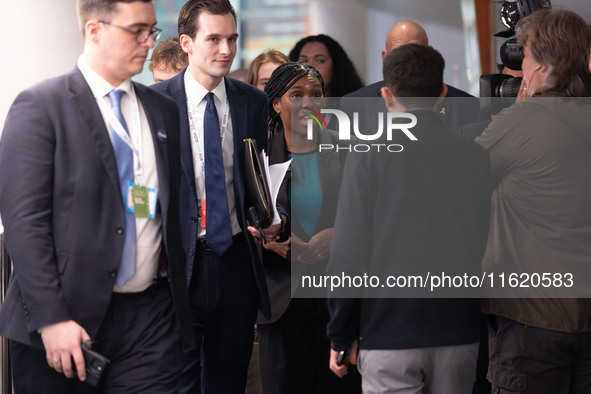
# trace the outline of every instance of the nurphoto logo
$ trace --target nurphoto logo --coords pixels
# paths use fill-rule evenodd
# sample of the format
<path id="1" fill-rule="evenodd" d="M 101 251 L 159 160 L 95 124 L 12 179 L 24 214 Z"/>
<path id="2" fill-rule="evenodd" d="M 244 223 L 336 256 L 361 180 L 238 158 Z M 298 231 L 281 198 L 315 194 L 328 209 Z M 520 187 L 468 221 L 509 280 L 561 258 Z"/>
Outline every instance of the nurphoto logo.
<path id="1" fill-rule="evenodd" d="M 372 134 L 364 134 L 359 128 L 359 112 L 353 112 L 353 124 L 345 112 L 335 109 L 322 109 L 318 112 L 308 107 L 303 108 L 311 112 L 305 112 L 309 116 L 307 126 L 307 139 L 311 141 L 314 137 L 314 124 L 317 124 L 321 132 L 328 130 L 327 122 L 323 114 L 329 114 L 335 116 L 338 124 L 338 138 L 340 143 L 336 145 L 332 144 L 319 144 L 319 151 L 326 150 L 341 150 L 358 152 L 363 153 L 373 151 L 379 152 L 383 150 L 390 152 L 402 152 L 404 148 L 402 144 L 372 143 L 355 143 L 343 144 L 342 142 L 352 141 L 352 135 L 359 141 L 376 141 L 380 139 L 383 141 L 383 134 L 386 133 L 386 141 L 392 141 L 394 133 L 401 132 L 412 141 L 418 140 L 409 129 L 417 125 L 417 119 L 414 114 L 401 112 L 389 112 L 385 114 L 382 112 L 377 113 L 378 121 L 378 129 Z M 410 121 L 404 123 L 400 123 L 401 119 Z"/>

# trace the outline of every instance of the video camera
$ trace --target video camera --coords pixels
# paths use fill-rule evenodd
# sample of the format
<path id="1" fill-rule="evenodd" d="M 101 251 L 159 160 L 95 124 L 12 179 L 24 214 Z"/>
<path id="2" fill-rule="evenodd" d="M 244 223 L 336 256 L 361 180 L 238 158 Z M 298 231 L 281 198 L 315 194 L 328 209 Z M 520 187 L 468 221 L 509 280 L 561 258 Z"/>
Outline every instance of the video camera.
<path id="1" fill-rule="evenodd" d="M 500 16 L 501 22 L 509 29 L 495 34 L 495 36 L 507 38 L 500 48 L 500 56 L 502 65 L 512 70 L 521 70 L 521 66 L 523 59 L 523 47 L 517 43 L 514 29 L 518 20 L 544 8 L 551 8 L 550 0 L 504 0 L 500 12 Z M 517 97 L 522 80 L 522 78 L 499 73 L 497 74 L 485 74 L 480 77 L 480 97 Z"/>

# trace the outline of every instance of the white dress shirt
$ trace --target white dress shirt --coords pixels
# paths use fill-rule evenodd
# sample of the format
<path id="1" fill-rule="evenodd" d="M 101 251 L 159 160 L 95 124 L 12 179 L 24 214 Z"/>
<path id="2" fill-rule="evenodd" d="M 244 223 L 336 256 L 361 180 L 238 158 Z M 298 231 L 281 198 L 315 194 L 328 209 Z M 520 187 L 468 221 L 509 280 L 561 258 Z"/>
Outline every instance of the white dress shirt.
<path id="1" fill-rule="evenodd" d="M 112 142 L 114 133 L 108 122 L 111 105 L 108 93 L 114 89 L 121 89 L 127 93 L 122 96 L 121 109 L 126 121 L 134 148 L 139 154 L 134 156 L 134 181 L 141 186 L 158 189 L 159 185 L 154 145 L 148 121 L 143 107 L 137 98 L 131 80 L 124 81 L 120 86 L 114 87 L 88 66 L 82 54 L 78 60 L 78 66 L 96 99 L 104 119 L 105 124 Z M 141 292 L 152 284 L 158 269 L 162 239 L 162 219 L 157 209 L 155 219 L 143 218 L 136 218 L 137 255 L 136 262 L 136 270 L 134 276 L 120 288 L 115 284 L 114 292 Z M 111 245 L 104 245 L 105 248 Z"/>

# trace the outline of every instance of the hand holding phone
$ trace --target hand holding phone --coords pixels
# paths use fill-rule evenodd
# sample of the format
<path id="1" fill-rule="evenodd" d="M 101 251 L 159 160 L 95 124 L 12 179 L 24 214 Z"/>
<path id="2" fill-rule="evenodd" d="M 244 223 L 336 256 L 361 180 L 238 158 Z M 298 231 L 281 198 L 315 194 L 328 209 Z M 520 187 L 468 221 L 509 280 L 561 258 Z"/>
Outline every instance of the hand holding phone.
<path id="1" fill-rule="evenodd" d="M 344 365 L 348 367 L 350 363 L 349 360 L 349 350 L 343 350 L 338 353 L 336 362 L 338 366 Z"/>
<path id="2" fill-rule="evenodd" d="M 96 388 L 100 388 L 104 380 L 110 364 L 110 360 L 95 351 L 91 350 L 92 345 L 92 341 L 86 341 L 81 344 L 81 349 L 84 357 L 86 373 L 86 378 L 85 382 Z"/>

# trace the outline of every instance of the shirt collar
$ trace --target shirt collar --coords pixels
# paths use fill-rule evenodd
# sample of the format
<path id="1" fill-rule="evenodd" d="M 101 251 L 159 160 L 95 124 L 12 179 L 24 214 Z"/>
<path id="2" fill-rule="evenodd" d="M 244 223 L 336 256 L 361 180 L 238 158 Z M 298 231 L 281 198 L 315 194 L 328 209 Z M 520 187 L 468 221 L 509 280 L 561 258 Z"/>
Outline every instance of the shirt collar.
<path id="1" fill-rule="evenodd" d="M 209 91 L 198 82 L 194 79 L 189 70 L 187 69 L 185 72 L 184 79 L 187 95 L 190 101 L 196 105 L 199 105 L 204 99 L 206 95 Z M 216 98 L 216 104 L 225 104 L 226 98 L 225 77 L 220 82 L 212 91 L 212 92 Z"/>
<path id="2" fill-rule="evenodd" d="M 77 65 L 91 89 L 93 95 L 97 98 L 105 96 L 114 89 L 120 89 L 125 91 L 130 97 L 133 93 L 131 80 L 129 79 L 122 82 L 119 86 L 115 87 L 113 86 L 97 73 L 88 65 L 84 59 L 82 54 L 78 59 Z"/>

